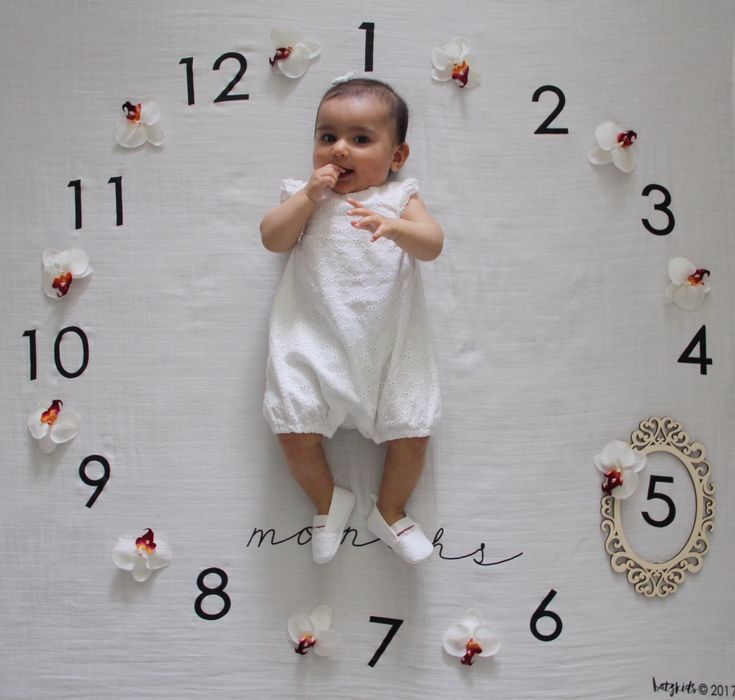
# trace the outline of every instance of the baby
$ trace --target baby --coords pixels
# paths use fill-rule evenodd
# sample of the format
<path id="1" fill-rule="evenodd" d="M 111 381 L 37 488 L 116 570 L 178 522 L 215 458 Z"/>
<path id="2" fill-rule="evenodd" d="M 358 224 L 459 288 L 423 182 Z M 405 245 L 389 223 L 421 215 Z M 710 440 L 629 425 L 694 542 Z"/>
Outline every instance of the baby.
<path id="1" fill-rule="evenodd" d="M 281 204 L 264 215 L 260 227 L 264 247 L 273 252 L 292 251 L 273 303 L 270 326 L 264 415 L 278 438 L 291 472 L 316 508 L 312 529 L 313 560 L 323 564 L 335 556 L 356 500 L 352 492 L 334 485 L 322 445 L 322 436 L 331 437 L 339 427 L 356 429 L 376 443 L 388 442 L 380 493 L 367 521 L 367 528 L 407 561 L 416 563 L 432 555 L 433 545 L 404 509 L 422 474 L 429 437 L 441 411 L 438 379 L 425 320 L 425 304 L 417 260 L 433 260 L 443 247 L 443 228 L 428 214 L 414 179 L 395 181 L 389 177 L 400 170 L 410 154 L 407 142 L 408 107 L 390 86 L 376 80 L 353 79 L 335 85 L 324 94 L 317 112 L 313 151 L 313 171 L 307 182 L 284 180 Z"/>

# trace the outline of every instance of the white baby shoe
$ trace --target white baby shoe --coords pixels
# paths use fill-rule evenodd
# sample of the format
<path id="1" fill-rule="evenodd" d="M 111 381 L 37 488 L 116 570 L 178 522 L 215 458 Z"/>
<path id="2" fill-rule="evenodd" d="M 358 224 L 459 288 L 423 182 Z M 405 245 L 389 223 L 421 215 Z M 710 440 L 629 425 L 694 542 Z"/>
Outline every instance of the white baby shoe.
<path id="1" fill-rule="evenodd" d="M 343 532 L 355 504 L 355 496 L 348 490 L 335 486 L 333 491 L 328 515 L 315 515 L 312 524 L 312 550 L 313 560 L 317 563 L 327 563 L 334 557 L 341 543 Z"/>
<path id="2" fill-rule="evenodd" d="M 408 516 L 401 519 L 392 525 L 388 525 L 375 505 L 367 518 L 367 527 L 370 532 L 378 537 L 395 551 L 401 558 L 410 563 L 416 563 L 430 557 L 435 547 L 422 531 L 419 525 Z"/>

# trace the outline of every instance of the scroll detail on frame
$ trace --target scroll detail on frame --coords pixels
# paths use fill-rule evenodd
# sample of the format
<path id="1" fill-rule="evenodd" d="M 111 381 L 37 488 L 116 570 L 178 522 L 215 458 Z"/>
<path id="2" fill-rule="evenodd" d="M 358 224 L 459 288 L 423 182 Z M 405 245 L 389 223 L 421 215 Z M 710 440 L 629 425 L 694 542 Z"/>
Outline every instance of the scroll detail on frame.
<path id="1" fill-rule="evenodd" d="M 639 428 L 631 434 L 631 447 L 645 455 L 657 452 L 665 452 L 679 460 L 686 469 L 693 483 L 696 503 L 694 521 L 690 535 L 685 544 L 675 556 L 664 562 L 650 562 L 637 555 L 626 538 L 622 522 L 622 506 L 620 500 L 608 495 L 603 496 L 601 502 L 601 529 L 606 533 L 605 548 L 610 557 L 610 563 L 613 571 L 627 574 L 627 578 L 637 592 L 649 598 L 664 597 L 676 592 L 685 579 L 687 573 L 695 573 L 701 569 L 704 555 L 709 549 L 709 534 L 712 530 L 715 511 L 715 486 L 710 482 L 711 471 L 703 445 L 698 442 L 692 442 L 678 421 L 670 417 L 650 417 L 640 423 Z"/>

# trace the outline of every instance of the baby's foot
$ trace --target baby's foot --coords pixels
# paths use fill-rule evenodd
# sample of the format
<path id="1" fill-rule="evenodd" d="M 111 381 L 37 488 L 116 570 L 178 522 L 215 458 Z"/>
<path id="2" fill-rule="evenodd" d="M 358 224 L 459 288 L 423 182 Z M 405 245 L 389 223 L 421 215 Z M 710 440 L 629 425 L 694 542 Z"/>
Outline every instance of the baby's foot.
<path id="1" fill-rule="evenodd" d="M 420 527 L 410 516 L 406 515 L 389 525 L 375 505 L 367 519 L 367 527 L 370 532 L 378 537 L 398 554 L 401 558 L 410 563 L 416 563 L 430 557 L 434 548 L 432 544 L 422 531 Z"/>
<path id="2" fill-rule="evenodd" d="M 312 550 L 313 560 L 317 563 L 326 563 L 334 557 L 341 543 L 343 532 L 355 504 L 355 496 L 347 490 L 334 486 L 328 515 L 315 515 L 312 524 Z"/>

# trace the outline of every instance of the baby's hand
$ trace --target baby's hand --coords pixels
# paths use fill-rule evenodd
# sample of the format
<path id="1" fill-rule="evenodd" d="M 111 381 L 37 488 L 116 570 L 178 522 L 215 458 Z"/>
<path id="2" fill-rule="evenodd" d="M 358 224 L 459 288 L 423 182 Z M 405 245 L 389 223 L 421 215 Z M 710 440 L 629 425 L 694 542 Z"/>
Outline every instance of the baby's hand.
<path id="1" fill-rule="evenodd" d="M 387 217 L 377 214 L 371 210 L 366 208 L 363 204 L 356 200 L 347 198 L 347 201 L 355 208 L 348 211 L 346 215 L 360 217 L 359 221 L 351 220 L 351 225 L 356 228 L 365 229 L 372 232 L 371 241 L 375 242 L 382 237 L 395 241 L 400 234 L 395 225 L 397 219 Z"/>
<path id="2" fill-rule="evenodd" d="M 345 170 L 336 165 L 332 164 L 328 164 L 317 169 L 313 172 L 304 190 L 307 197 L 314 203 L 318 203 L 329 189 L 333 189 L 336 184 L 339 177 Z"/>

